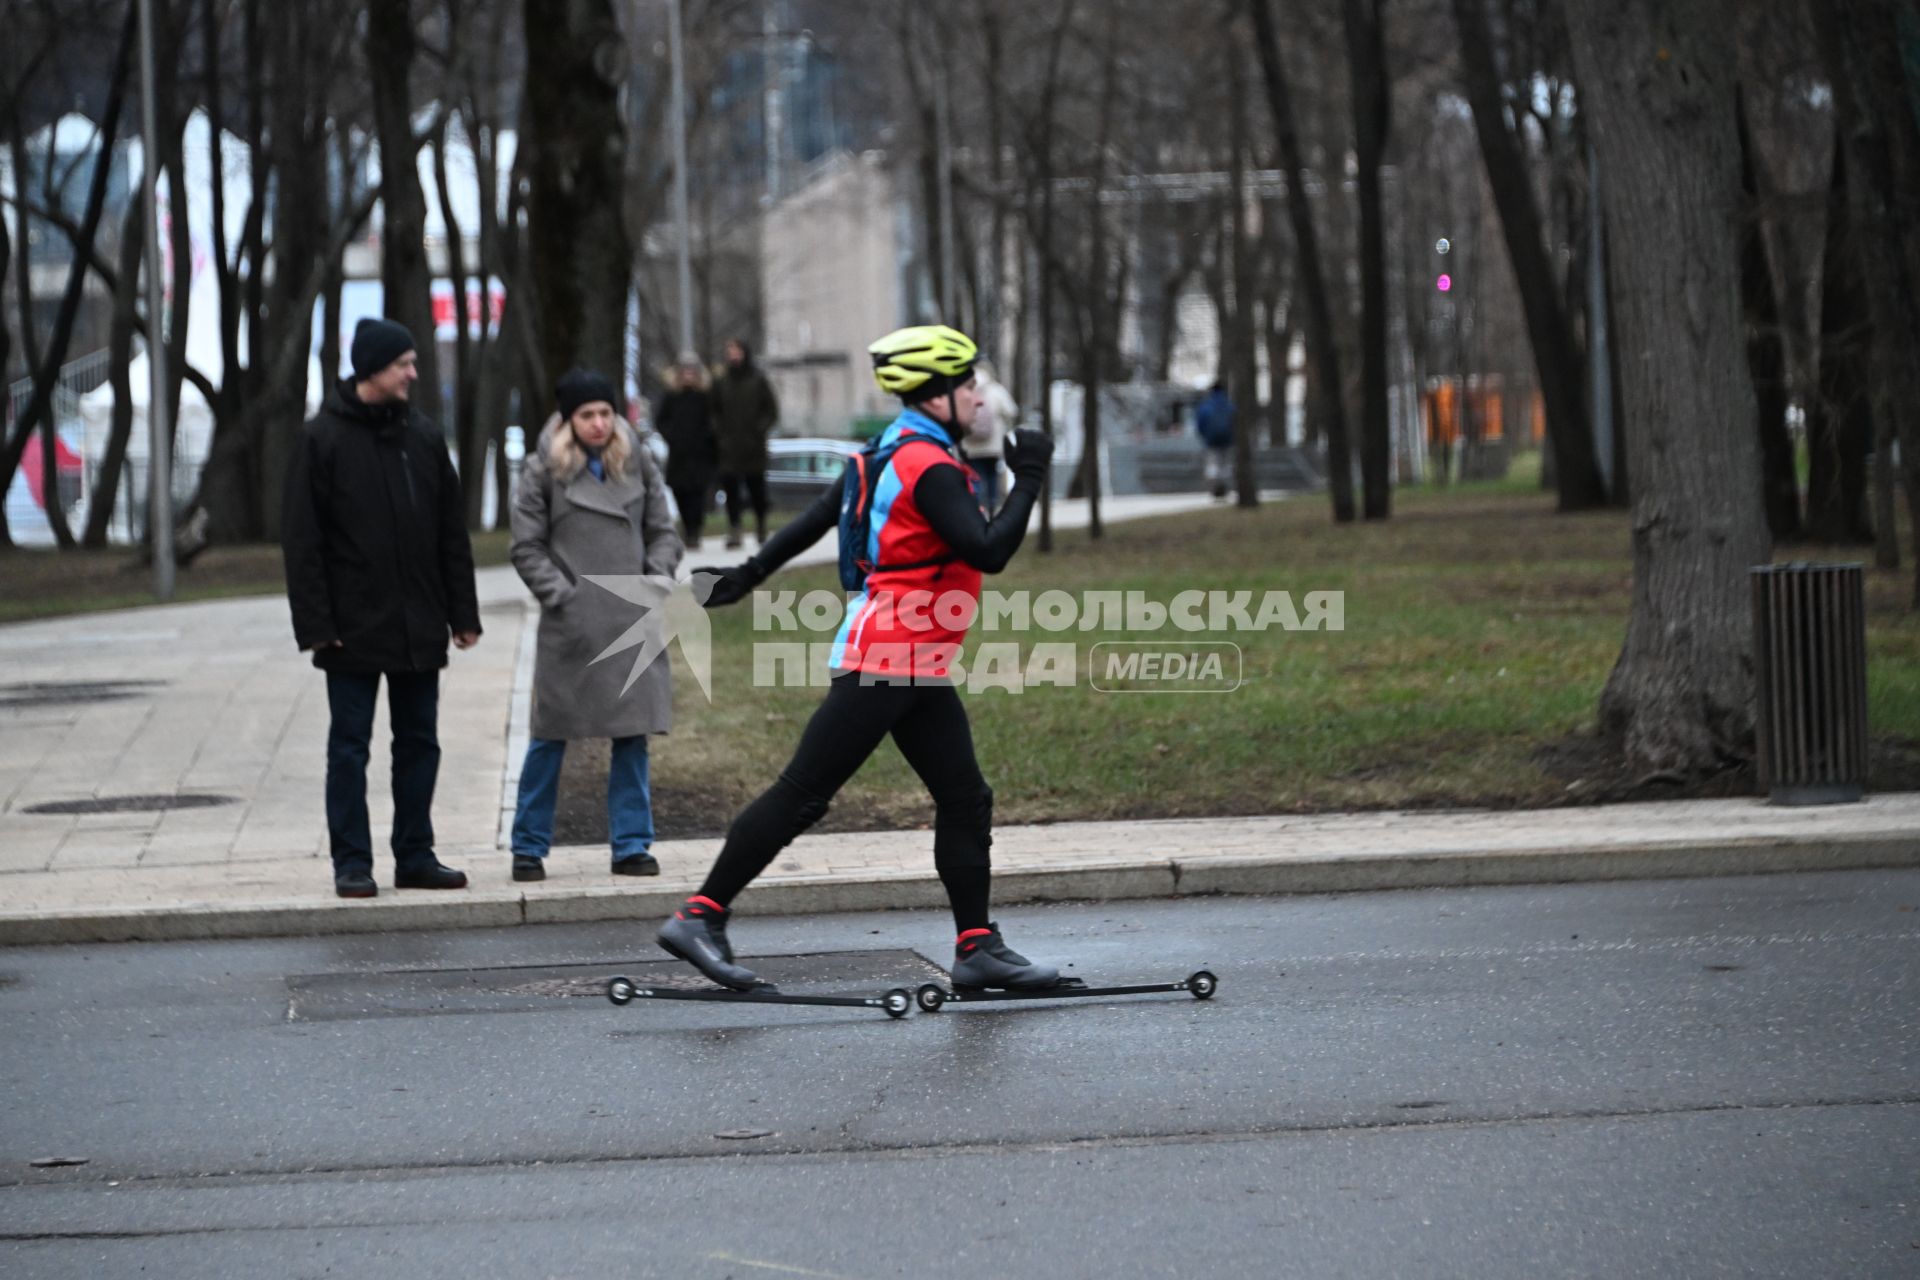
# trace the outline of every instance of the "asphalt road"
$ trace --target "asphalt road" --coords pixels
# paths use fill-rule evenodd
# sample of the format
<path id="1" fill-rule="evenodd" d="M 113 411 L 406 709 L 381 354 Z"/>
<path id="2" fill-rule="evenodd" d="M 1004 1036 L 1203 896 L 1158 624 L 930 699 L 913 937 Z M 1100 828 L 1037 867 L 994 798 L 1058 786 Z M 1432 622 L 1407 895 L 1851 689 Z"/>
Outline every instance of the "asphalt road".
<path id="1" fill-rule="evenodd" d="M 51 1276 L 950 1276 L 1902 1276 L 1920 1273 L 1920 872 L 1862 872 L 1717 880 L 1013 909 L 1003 922 L 1013 944 L 1092 980 L 1143 981 L 1216 970 L 1220 995 L 963 1007 L 895 1022 L 871 1011 L 639 1002 L 619 1010 L 594 994 L 604 977 L 653 959 L 640 926 L 0 951 L 0 1276 Z M 791 990 L 912 983 L 943 953 L 951 927 L 931 913 L 740 921 L 734 935 L 742 954 L 868 952 L 777 962 Z M 47 1155 L 86 1158 L 73 1168 L 31 1168 Z"/>

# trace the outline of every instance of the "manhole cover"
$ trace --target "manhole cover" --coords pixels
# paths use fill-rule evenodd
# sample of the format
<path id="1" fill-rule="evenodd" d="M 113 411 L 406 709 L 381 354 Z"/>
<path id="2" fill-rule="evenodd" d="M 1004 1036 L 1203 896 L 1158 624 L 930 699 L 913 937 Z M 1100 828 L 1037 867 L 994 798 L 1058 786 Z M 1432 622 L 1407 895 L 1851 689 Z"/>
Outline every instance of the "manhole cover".
<path id="1" fill-rule="evenodd" d="M 649 986 L 706 987 L 712 985 L 680 960 L 625 959 L 579 964 L 349 973 L 289 976 L 289 1020 L 321 1021 L 396 1016 L 521 1012 L 564 1007 L 569 1000 L 590 999 L 604 1004 L 607 979 L 621 973 Z M 799 993 L 838 991 L 882 991 L 892 987 L 913 987 L 928 981 L 945 981 L 945 972 L 911 950 L 882 949 L 751 957 L 753 968 L 783 989 Z"/>
<path id="2" fill-rule="evenodd" d="M 139 696 L 163 685 L 162 681 L 54 681 L 13 683 L 0 685 L 0 709 L 22 709 L 45 706 L 97 703 Z"/>
<path id="3" fill-rule="evenodd" d="M 23 807 L 22 812 L 39 815 L 76 815 L 133 812 L 152 812 L 216 807 L 235 803 L 235 797 L 207 794 L 156 794 L 101 797 L 43 802 Z"/>

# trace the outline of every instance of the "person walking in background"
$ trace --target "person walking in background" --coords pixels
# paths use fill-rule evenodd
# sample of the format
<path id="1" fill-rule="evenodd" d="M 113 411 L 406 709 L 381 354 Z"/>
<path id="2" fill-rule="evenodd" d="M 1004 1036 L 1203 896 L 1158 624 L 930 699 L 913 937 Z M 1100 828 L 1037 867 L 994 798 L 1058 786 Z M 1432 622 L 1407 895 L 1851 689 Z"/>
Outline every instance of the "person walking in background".
<path id="1" fill-rule="evenodd" d="M 736 337 L 726 343 L 726 367 L 712 389 L 718 438 L 719 482 L 726 499 L 729 530 L 726 545 L 730 550 L 741 547 L 744 508 L 750 504 L 755 517 L 757 544 L 765 545 L 768 503 L 765 474 L 767 467 L 767 440 L 779 420 L 777 396 L 763 373 L 754 365 L 750 346 Z"/>
<path id="2" fill-rule="evenodd" d="M 705 515 L 713 485 L 719 455 L 714 428 L 714 407 L 706 373 L 697 355 L 690 352 L 680 355 L 669 389 L 659 399 L 653 426 L 667 444 L 666 482 L 673 495 L 684 527 L 686 548 L 700 549 Z"/>
<path id="3" fill-rule="evenodd" d="M 633 624 L 633 609 L 621 597 L 582 582 L 585 575 L 650 575 L 672 578 L 684 551 L 675 533 L 660 470 L 628 425 L 616 416 L 613 386 L 596 373 L 575 369 L 561 378 L 555 391 L 558 406 L 523 465 L 512 513 L 511 562 L 541 605 L 531 704 L 530 738 L 521 773 L 511 841 L 513 880 L 542 881 L 553 832 L 560 775 L 569 739 L 608 738 L 613 742 L 607 797 L 614 875 L 657 875 L 646 736 L 667 733 L 671 728 L 672 690 L 669 660 L 662 652 L 627 689 L 628 665 L 594 658 Z"/>
<path id="4" fill-rule="evenodd" d="M 1205 477 L 1214 498 L 1225 498 L 1228 493 L 1228 482 L 1232 472 L 1232 455 L 1235 409 L 1223 382 L 1216 382 L 1195 408 L 1195 428 L 1206 450 Z"/>
<path id="5" fill-rule="evenodd" d="M 998 507 L 1000 492 L 1000 471 L 1006 433 L 1017 423 L 1019 409 L 1008 389 L 994 378 L 990 364 L 980 360 L 974 366 L 977 389 L 981 398 L 981 404 L 964 446 L 969 465 L 981 480 L 980 492 L 986 510 L 991 513 Z"/>
<path id="6" fill-rule="evenodd" d="M 447 665 L 449 636 L 461 650 L 473 646 L 482 634 L 462 490 L 440 428 L 408 403 L 417 374 L 414 337 L 397 322 L 369 318 L 358 324 L 349 348 L 353 377 L 331 388 L 318 415 L 305 426 L 291 453 L 285 485 L 282 543 L 295 642 L 326 675 L 329 709 L 325 803 L 336 892 L 347 899 L 377 896 L 365 782 L 379 685 L 385 678 L 392 735 L 393 853 L 396 888 L 457 889 L 467 886 L 465 873 L 442 865 L 435 855 L 431 808 L 441 754 L 437 736 L 439 670 Z"/>

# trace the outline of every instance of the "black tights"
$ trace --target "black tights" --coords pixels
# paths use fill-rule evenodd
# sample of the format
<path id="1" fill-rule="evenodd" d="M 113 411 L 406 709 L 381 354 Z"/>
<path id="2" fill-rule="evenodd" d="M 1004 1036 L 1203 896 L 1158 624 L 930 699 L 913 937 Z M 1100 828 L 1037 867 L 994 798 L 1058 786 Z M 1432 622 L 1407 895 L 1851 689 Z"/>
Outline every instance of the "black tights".
<path id="1" fill-rule="evenodd" d="M 772 862 L 781 849 L 825 815 L 833 797 L 890 733 L 905 759 L 926 785 L 936 804 L 934 862 L 951 902 L 957 931 L 988 927 L 992 794 L 977 765 L 967 714 L 958 692 L 949 685 L 863 683 L 859 672 L 835 677 L 823 702 L 810 719 L 793 758 L 775 783 L 737 815 L 700 894 L 725 906 Z"/>

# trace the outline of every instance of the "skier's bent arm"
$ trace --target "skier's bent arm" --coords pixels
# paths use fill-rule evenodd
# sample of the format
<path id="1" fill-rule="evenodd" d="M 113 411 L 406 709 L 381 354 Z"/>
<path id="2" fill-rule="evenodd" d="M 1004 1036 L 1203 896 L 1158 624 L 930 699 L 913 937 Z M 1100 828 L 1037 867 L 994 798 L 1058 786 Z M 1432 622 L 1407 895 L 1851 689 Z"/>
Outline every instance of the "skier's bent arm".
<path id="1" fill-rule="evenodd" d="M 913 489 L 915 505 L 936 534 L 947 544 L 958 559 L 982 572 L 997 573 L 1004 569 L 1021 544 L 1044 473 L 1021 475 L 999 513 L 990 519 L 984 515 L 959 466 L 939 465 L 928 468 L 918 479 Z"/>

